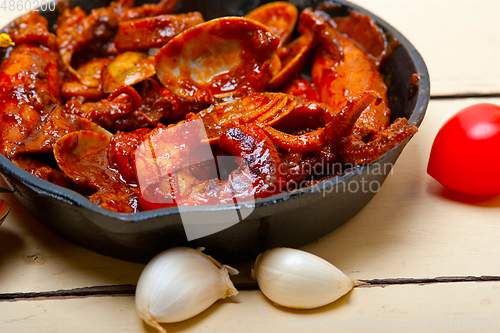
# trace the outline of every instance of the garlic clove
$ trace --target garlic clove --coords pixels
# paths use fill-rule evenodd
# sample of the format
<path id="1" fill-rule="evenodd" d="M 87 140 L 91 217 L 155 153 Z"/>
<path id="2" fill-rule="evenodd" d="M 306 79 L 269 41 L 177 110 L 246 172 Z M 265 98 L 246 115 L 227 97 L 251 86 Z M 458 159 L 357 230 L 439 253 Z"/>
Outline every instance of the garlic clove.
<path id="1" fill-rule="evenodd" d="M 320 307 L 333 302 L 347 293 L 354 287 L 356 283 L 333 265 L 318 256 L 299 250 L 287 248 L 276 248 L 263 253 L 258 257 L 252 270 L 252 276 L 258 283 L 259 287 L 265 296 L 275 303 L 285 307 L 300 309 L 310 309 Z"/>
<path id="2" fill-rule="evenodd" d="M 167 332 L 158 323 L 171 323 L 186 320 L 202 312 L 219 299 L 223 299 L 230 296 L 234 296 L 238 294 L 229 276 L 229 270 L 237 274 L 237 270 L 227 266 L 222 266 L 212 258 L 197 250 L 182 247 L 167 250 L 159 254 L 150 261 L 142 272 L 137 285 L 136 294 L 136 306 L 139 316 L 148 324 L 156 328 L 161 332 Z"/>

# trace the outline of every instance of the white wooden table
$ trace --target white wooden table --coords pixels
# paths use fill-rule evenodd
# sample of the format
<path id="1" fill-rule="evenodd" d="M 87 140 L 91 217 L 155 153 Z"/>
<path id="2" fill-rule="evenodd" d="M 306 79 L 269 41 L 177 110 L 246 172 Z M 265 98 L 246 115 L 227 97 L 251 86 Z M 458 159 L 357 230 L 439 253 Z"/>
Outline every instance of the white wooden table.
<path id="1" fill-rule="evenodd" d="M 355 279 L 374 280 L 372 285 L 357 288 L 334 304 L 316 310 L 302 311 L 288 310 L 274 306 L 257 290 L 243 290 L 237 297 L 219 302 L 197 317 L 181 323 L 164 325 L 169 332 L 276 332 L 338 330 L 368 332 L 374 331 L 459 332 L 479 331 L 500 332 L 500 197 L 483 200 L 471 198 L 446 191 L 425 172 L 433 139 L 442 124 L 453 114 L 464 107 L 479 102 L 500 103 L 500 0 L 355 0 L 358 4 L 372 11 L 400 30 L 422 54 L 430 71 L 433 98 L 419 132 L 408 145 L 381 190 L 363 211 L 335 232 L 303 248 L 328 260 Z M 4 194 L 0 196 L 11 204 L 11 213 L 0 229 L 0 332 L 155 332 L 139 319 L 135 310 L 133 291 L 143 266 L 102 256 L 79 247 L 56 235 L 35 220 L 11 195 Z M 22 13 L 0 10 L 0 26 Z M 235 278 L 236 284 L 248 281 L 248 265 L 241 265 L 242 276 Z"/>

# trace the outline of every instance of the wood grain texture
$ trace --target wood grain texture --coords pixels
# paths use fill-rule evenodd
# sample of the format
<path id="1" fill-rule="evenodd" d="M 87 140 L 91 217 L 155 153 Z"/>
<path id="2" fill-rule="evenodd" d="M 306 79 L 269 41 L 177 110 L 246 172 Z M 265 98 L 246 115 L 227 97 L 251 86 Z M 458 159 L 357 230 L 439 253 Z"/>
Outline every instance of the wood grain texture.
<path id="1" fill-rule="evenodd" d="M 415 332 L 469 332 L 484 324 L 486 319 L 490 321 L 490 328 L 481 331 L 488 332 L 498 332 L 500 289 L 499 283 L 483 282 L 469 282 L 419 286 L 415 285 L 357 288 L 333 304 L 318 309 L 303 311 L 286 309 L 273 305 L 259 291 L 243 291 L 238 296 L 217 302 L 207 310 L 194 318 L 180 323 L 163 325 L 169 333 L 182 332 L 271 332 L 275 333 L 301 331 L 330 331 L 334 330 L 368 332 L 374 331 Z M 95 333 L 118 332 L 151 333 L 156 331 L 144 325 L 136 313 L 133 297 L 92 297 L 94 298 L 0 302 L 0 332 L 16 333 L 20 332 L 41 333 L 91 332 Z M 463 328 L 459 326 L 462 319 L 470 326 Z M 492 329 L 491 325 L 496 319 L 497 329 Z M 468 324 L 469 318 L 474 320 Z"/>
<path id="2" fill-rule="evenodd" d="M 499 3 L 495 0 L 406 0 L 402 1 L 386 0 L 353 0 L 352 2 L 361 6 L 374 13 L 399 30 L 417 49 L 422 55 L 429 69 L 431 80 L 431 95 L 455 95 L 467 93 L 500 93 L 500 67 L 496 63 L 500 56 L 500 48 L 496 46 L 500 43 L 500 20 L 497 19 Z"/>
<path id="3" fill-rule="evenodd" d="M 0 282 L 0 293 L 44 291 L 102 285 L 135 284 L 144 265 L 125 262 L 100 255 L 82 248 L 60 237 L 35 220 L 22 206 L 13 195 L 1 194 L 1 198 L 9 202 L 11 206 L 11 212 L 0 229 Z"/>

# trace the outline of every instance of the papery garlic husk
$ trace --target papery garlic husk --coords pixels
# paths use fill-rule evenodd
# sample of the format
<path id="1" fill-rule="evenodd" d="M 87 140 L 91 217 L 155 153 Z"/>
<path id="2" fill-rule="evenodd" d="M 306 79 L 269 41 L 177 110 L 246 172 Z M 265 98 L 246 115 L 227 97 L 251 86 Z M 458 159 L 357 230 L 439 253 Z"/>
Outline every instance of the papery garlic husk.
<path id="1" fill-rule="evenodd" d="M 229 277 L 229 272 L 236 275 L 238 271 L 228 266 L 223 266 L 213 259 L 200 251 L 189 248 L 180 247 L 167 250 L 154 257 L 146 266 L 139 279 L 136 291 L 136 307 L 140 317 L 147 323 L 162 332 L 167 332 L 158 323 L 171 323 L 186 320 L 202 312 L 219 299 L 237 295 L 238 293 Z"/>
<path id="2" fill-rule="evenodd" d="M 252 278 L 256 279 L 263 294 L 273 302 L 285 307 L 300 309 L 311 309 L 329 304 L 348 293 L 357 283 L 329 262 L 319 257 L 301 250 L 286 248 L 276 248 L 263 253 L 258 257 L 252 270 Z"/>

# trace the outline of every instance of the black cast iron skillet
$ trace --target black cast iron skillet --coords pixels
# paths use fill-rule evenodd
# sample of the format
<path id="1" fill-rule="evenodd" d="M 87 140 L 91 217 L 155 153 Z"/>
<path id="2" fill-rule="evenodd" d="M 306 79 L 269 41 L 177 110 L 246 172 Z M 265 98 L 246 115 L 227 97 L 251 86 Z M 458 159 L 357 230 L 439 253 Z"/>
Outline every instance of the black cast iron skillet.
<path id="1" fill-rule="evenodd" d="M 252 213 L 244 220 L 224 230 L 188 242 L 178 207 L 131 214 L 120 214 L 103 209 L 77 193 L 49 183 L 22 170 L 0 154 L 0 170 L 5 180 L 14 191 L 17 197 L 32 215 L 45 225 L 68 240 L 93 251 L 113 257 L 136 262 L 145 262 L 164 249 L 177 246 L 205 247 L 207 253 L 226 263 L 248 261 L 267 249 L 280 246 L 299 247 L 314 241 L 336 229 L 357 214 L 372 198 L 389 173 L 406 144 L 407 140 L 370 165 L 356 168 L 340 176 L 325 180 L 315 186 L 291 193 L 284 193 L 256 201 L 254 206 L 245 205 L 241 207 L 227 206 L 189 207 L 183 210 L 183 215 L 199 227 L 219 221 L 224 214 L 235 213 L 237 209 L 253 209 Z M 370 15 L 387 34 L 399 43 L 383 64 L 382 71 L 389 87 L 389 96 L 393 120 L 398 117 L 407 117 L 412 124 L 419 126 L 424 118 L 430 95 L 430 84 L 427 68 L 420 55 L 408 40 L 386 22 L 361 8 L 342 0 L 335 0 L 338 7 L 329 13 L 334 16 L 346 16 L 351 9 Z M 249 0 L 180 0 L 176 12 L 200 11 L 206 20 L 226 15 L 243 15 L 258 6 L 269 1 Z M 86 10 L 109 5 L 107 0 L 71 0 L 71 5 L 78 5 Z M 315 8 L 321 1 L 313 0 L 290 0 L 301 10 L 307 7 Z M 422 75 L 417 86 L 412 86 L 412 74 Z M 45 16 L 53 23 L 56 18 L 56 13 L 44 12 Z"/>

